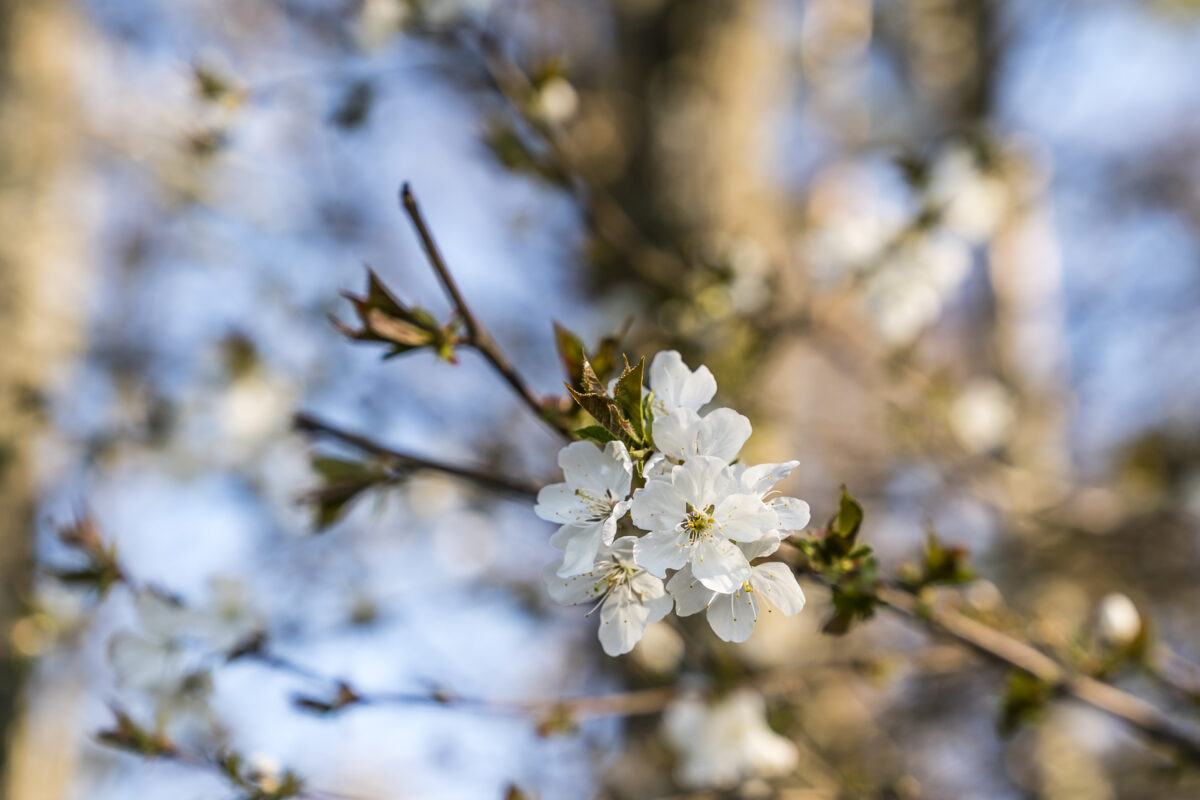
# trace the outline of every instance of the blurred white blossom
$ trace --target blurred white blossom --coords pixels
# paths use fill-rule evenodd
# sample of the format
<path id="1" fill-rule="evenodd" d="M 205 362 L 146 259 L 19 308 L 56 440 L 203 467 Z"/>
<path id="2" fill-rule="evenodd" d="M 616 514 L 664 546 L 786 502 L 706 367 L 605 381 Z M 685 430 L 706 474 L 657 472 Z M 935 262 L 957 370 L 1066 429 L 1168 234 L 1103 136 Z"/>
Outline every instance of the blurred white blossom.
<path id="1" fill-rule="evenodd" d="M 736 690 L 710 706 L 695 699 L 686 699 L 671 706 L 663 717 L 666 736 L 681 756 L 676 775 L 681 784 L 691 787 L 731 788 L 747 778 L 776 776 L 793 770 L 798 762 L 798 753 L 794 742 L 772 731 L 766 722 L 765 703 L 760 693 L 747 688 Z"/>
<path id="2" fill-rule="evenodd" d="M 986 452 L 1000 446 L 1009 438 L 1016 420 L 1016 412 L 1011 393 L 1003 384 L 991 377 L 972 380 L 955 401 L 950 412 L 950 424 L 956 436 L 969 451 L 976 453 Z"/>
<path id="3" fill-rule="evenodd" d="M 1142 632 L 1142 623 L 1140 614 L 1135 604 L 1127 595 L 1117 592 L 1110 592 L 1103 597 L 1098 605 L 1096 615 L 1096 633 L 1100 640 L 1110 646 L 1121 648 L 1130 646 Z"/>

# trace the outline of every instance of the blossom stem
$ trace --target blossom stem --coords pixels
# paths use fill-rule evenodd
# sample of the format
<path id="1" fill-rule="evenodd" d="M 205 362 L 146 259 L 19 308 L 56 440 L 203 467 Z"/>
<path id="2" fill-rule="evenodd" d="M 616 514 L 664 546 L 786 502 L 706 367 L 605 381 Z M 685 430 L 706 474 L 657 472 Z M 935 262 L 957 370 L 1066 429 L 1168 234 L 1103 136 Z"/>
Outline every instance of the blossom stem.
<path id="1" fill-rule="evenodd" d="M 534 394 L 525 380 L 512 364 L 494 338 L 470 308 L 458 287 L 428 227 L 413 193 L 408 183 L 403 183 L 400 195 L 402 206 L 409 217 L 420 239 L 429 263 L 456 309 L 466 328 L 468 343 L 483 356 L 537 417 L 569 441 L 574 438 L 569 430 Z"/>

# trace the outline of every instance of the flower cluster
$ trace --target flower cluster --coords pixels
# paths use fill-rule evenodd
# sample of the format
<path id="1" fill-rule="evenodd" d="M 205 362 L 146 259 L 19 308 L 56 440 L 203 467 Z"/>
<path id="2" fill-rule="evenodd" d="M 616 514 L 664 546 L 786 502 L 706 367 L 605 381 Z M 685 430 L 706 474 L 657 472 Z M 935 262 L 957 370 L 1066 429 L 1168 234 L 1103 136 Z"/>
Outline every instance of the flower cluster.
<path id="1" fill-rule="evenodd" d="M 807 526 L 810 512 L 805 501 L 778 495 L 774 488 L 799 462 L 746 466 L 736 459 L 752 431 L 749 419 L 729 408 L 700 412 L 716 393 L 716 380 L 705 366 L 690 370 L 676 351 L 657 353 L 649 369 L 649 390 L 642 389 L 642 364 L 630 369 L 604 393 L 576 394 L 577 401 L 610 424 L 590 429 L 592 441 L 576 441 L 561 449 L 558 459 L 565 481 L 541 489 L 535 510 L 541 518 L 561 525 L 550 542 L 564 552 L 561 560 L 546 569 L 545 580 L 552 599 L 565 604 L 592 603 L 600 612 L 600 640 L 606 653 L 616 655 L 630 651 L 651 622 L 659 621 L 674 609 L 681 617 L 707 610 L 708 623 L 723 641 L 741 642 L 749 637 L 760 613 L 773 607 L 788 616 L 802 610 L 805 598 L 791 570 L 781 563 L 763 560 L 778 549 L 784 537 Z M 623 524 L 631 535 L 616 536 Z M 620 417 L 633 408 L 632 419 Z"/>

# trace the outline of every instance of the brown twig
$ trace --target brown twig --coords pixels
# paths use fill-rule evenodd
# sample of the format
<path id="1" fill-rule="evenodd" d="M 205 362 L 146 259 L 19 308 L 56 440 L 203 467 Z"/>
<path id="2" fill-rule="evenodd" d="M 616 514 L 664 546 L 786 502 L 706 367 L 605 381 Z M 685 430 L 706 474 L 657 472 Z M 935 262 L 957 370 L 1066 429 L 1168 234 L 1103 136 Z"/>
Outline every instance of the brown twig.
<path id="1" fill-rule="evenodd" d="M 293 417 L 293 426 L 300 431 L 325 436 L 341 441 L 367 453 L 387 459 L 402 471 L 428 470 L 440 472 L 460 478 L 492 491 L 524 498 L 536 497 L 538 490 L 537 486 L 484 471 L 452 464 L 392 449 L 366 437 L 344 430 L 302 411 Z"/>
<path id="2" fill-rule="evenodd" d="M 1030 645 L 956 611 L 932 608 L 922 604 L 917 597 L 896 588 L 882 587 L 877 592 L 880 603 L 892 612 L 921 624 L 935 633 L 947 636 L 995 662 L 1030 673 L 1061 692 L 1108 714 L 1153 740 L 1167 745 L 1191 762 L 1200 765 L 1200 733 L 1177 722 L 1143 699 L 1096 679 L 1072 672 L 1056 661 Z"/>
<path id="3" fill-rule="evenodd" d="M 430 264 L 463 321 L 467 333 L 468 343 L 484 357 L 539 419 L 554 429 L 566 439 L 573 438 L 569 429 L 553 416 L 535 395 L 501 349 L 494 338 L 474 313 L 464 299 L 424 219 L 414 195 L 408 183 L 404 183 L 401 192 L 401 203 L 416 230 Z"/>

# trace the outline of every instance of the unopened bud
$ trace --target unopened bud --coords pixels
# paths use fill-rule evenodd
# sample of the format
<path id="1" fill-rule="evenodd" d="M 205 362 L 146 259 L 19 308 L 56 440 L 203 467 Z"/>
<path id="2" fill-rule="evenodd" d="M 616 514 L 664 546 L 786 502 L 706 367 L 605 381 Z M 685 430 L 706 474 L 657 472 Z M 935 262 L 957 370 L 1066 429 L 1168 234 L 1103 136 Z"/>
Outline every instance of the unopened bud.
<path id="1" fill-rule="evenodd" d="M 1098 605 L 1096 623 L 1096 632 L 1101 641 L 1111 646 L 1120 647 L 1128 647 L 1138 638 L 1142 630 L 1142 622 L 1138 609 L 1129 597 L 1119 592 L 1111 592 L 1104 596 Z"/>

